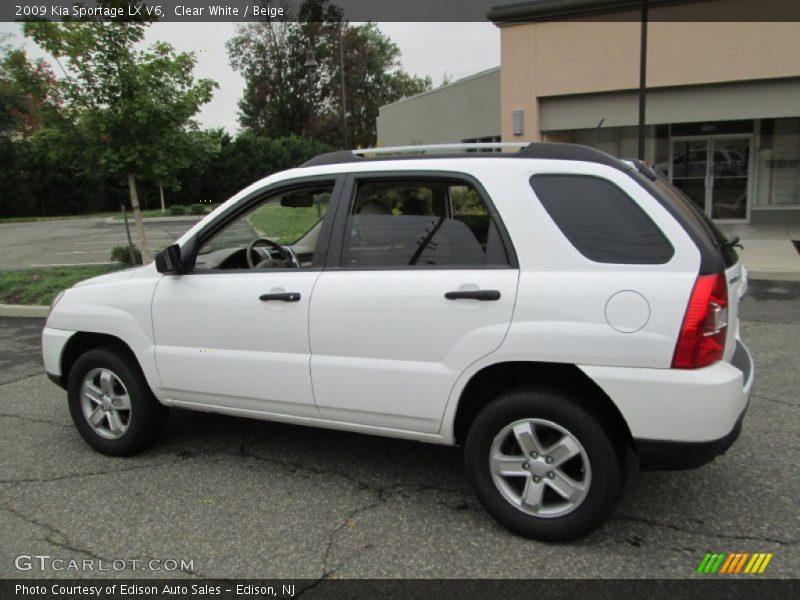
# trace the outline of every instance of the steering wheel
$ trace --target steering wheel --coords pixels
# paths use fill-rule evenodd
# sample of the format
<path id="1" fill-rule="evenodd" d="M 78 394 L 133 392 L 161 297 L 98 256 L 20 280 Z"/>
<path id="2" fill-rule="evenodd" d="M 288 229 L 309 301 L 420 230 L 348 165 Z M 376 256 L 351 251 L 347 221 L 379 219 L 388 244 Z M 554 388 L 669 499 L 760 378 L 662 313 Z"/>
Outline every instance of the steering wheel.
<path id="1" fill-rule="evenodd" d="M 275 242 L 267 238 L 256 238 L 248 244 L 246 251 L 246 259 L 250 269 L 269 267 L 300 268 L 300 266 L 298 258 L 290 246 L 282 246 Z M 266 246 L 270 249 L 275 251 L 278 256 L 278 260 L 274 259 L 269 251 L 266 252 L 267 257 L 263 259 L 255 250 L 256 246 L 260 244 Z M 258 263 L 254 262 L 258 259 Z"/>

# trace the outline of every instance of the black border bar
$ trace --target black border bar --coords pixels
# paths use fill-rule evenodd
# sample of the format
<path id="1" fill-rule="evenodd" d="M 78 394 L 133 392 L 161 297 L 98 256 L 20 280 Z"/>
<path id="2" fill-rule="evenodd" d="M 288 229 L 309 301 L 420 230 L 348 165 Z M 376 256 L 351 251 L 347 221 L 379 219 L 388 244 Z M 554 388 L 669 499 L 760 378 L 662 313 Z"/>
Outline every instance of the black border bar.
<path id="1" fill-rule="evenodd" d="M 523 579 L 518 580 L 410 579 L 351 580 L 345 579 L 274 579 L 252 580 L 198 579 L 155 580 L 151 579 L 78 579 L 0 580 L 0 597 L 4 600 L 31 598 L 38 600 L 131 600 L 173 600 L 177 598 L 201 600 L 238 600 L 250 598 L 389 598 L 398 600 L 428 598 L 464 598 L 470 600 L 532 598 L 546 597 L 550 599 L 590 597 L 594 600 L 617 600 L 621 598 L 647 598 L 651 600 L 716 600 L 799 597 L 800 585 L 796 579 L 765 579 L 758 575 L 736 576 L 700 576 L 696 579 L 581 580 Z"/>
<path id="2" fill-rule="evenodd" d="M 639 21 L 641 13 L 641 0 L 533 0 L 525 2 L 493 0 L 332 0 L 332 4 L 343 10 L 345 18 L 352 22 L 374 21 L 381 22 L 485 22 L 490 19 L 500 26 L 514 23 L 576 19 L 600 21 Z M 130 0 L 129 4 L 142 6 L 130 9 L 124 1 L 108 3 L 117 10 L 112 14 L 83 13 L 83 19 L 128 21 L 150 19 L 167 22 L 241 22 L 265 20 L 295 20 L 301 0 Z M 793 0 L 649 0 L 649 21 L 750 21 L 775 22 L 800 21 L 800 3 Z M 80 7 L 91 10 L 98 8 L 97 0 L 3 0 L 0 4 L 0 22 L 31 20 L 67 21 L 81 18 Z"/>

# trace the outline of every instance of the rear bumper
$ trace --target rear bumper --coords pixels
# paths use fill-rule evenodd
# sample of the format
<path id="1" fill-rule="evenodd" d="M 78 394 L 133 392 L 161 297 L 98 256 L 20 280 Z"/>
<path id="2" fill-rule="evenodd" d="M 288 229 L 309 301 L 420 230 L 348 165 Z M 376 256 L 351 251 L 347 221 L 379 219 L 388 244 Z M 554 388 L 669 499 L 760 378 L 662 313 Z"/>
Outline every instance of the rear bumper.
<path id="1" fill-rule="evenodd" d="M 634 440 L 635 449 L 638 456 L 641 470 L 682 470 L 696 468 L 708 463 L 724 453 L 733 445 L 740 435 L 746 410 L 745 408 L 730 433 L 720 439 L 708 442 L 678 442 L 647 440 Z"/>
<path id="2" fill-rule="evenodd" d="M 737 338 L 735 353 L 730 363 L 721 361 L 705 368 L 692 370 L 668 369 L 625 369 L 598 367 L 582 367 L 587 374 L 605 391 L 619 409 L 629 428 L 643 469 L 679 469 L 694 468 L 710 461 L 727 450 L 738 437 L 749 400 L 754 374 L 752 358 L 745 345 Z"/>

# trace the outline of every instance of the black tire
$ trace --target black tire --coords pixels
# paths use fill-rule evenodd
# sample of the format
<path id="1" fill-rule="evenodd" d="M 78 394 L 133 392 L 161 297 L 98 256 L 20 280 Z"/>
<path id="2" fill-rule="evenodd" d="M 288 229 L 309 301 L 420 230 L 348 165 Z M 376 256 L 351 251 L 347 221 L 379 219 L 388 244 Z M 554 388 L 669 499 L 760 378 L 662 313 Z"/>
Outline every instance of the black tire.
<path id="1" fill-rule="evenodd" d="M 624 476 L 621 450 L 607 433 L 613 428 L 604 425 L 599 417 L 581 406 L 562 391 L 525 388 L 504 393 L 490 403 L 478 414 L 469 431 L 465 445 L 465 459 L 467 476 L 481 504 L 501 525 L 521 536 L 551 542 L 566 542 L 585 536 L 600 526 L 613 511 L 620 498 Z M 490 465 L 490 457 L 495 439 L 508 439 L 500 435 L 508 425 L 525 419 L 535 419 L 548 421 L 561 427 L 572 435 L 583 448 L 584 454 L 577 455 L 578 465 L 587 459 L 590 469 L 588 488 L 582 500 L 567 508 L 568 512 L 549 517 L 537 516 L 524 511 L 504 496 L 494 479 Z M 525 476 L 502 479 L 508 482 L 520 480 L 517 485 L 524 488 L 527 482 Z M 515 436 L 511 442 L 514 455 L 522 452 Z M 545 489 L 548 498 L 555 498 L 556 504 L 564 499 Z M 520 466 L 525 469 L 533 469 L 533 460 Z M 549 473 L 537 479 L 548 485 Z M 544 428 L 543 434 L 558 432 Z M 505 490 L 515 490 L 510 484 Z M 541 470 L 541 462 L 536 468 Z"/>
<path id="2" fill-rule="evenodd" d="M 94 449 L 104 454 L 114 456 L 127 456 L 137 453 L 156 440 L 163 430 L 168 420 L 168 408 L 162 405 L 153 395 L 137 362 L 130 352 L 115 346 L 104 346 L 87 351 L 76 360 L 69 373 L 67 386 L 69 410 L 73 421 L 83 439 Z M 81 403 L 81 390 L 86 376 L 95 369 L 105 369 L 113 373 L 124 386 L 130 401 L 130 410 L 125 412 L 127 428 L 124 433 L 115 439 L 109 439 L 99 434 L 90 424 Z"/>

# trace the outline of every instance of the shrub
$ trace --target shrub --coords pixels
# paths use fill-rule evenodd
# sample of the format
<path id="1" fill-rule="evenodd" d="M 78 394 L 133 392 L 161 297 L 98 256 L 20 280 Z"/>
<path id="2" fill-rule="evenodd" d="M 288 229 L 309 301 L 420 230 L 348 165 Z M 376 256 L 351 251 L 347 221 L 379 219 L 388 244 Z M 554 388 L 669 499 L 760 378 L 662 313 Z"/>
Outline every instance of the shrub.
<path id="1" fill-rule="evenodd" d="M 197 203 L 188 206 L 188 212 L 193 215 L 202 215 L 206 213 L 206 208 L 204 205 Z"/>
<path id="2" fill-rule="evenodd" d="M 111 254 L 111 261 L 117 261 L 127 266 L 134 266 L 131 262 L 131 257 L 129 247 L 125 245 L 113 247 Z M 136 263 L 136 265 L 141 265 L 143 261 L 141 251 L 135 246 L 133 246 L 133 252 Z"/>
<path id="3" fill-rule="evenodd" d="M 181 216 L 189 214 L 189 210 L 186 206 L 180 205 L 172 205 L 169 209 L 170 213 L 175 216 Z"/>

